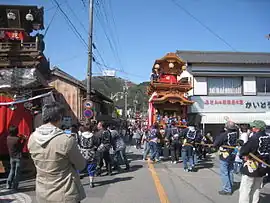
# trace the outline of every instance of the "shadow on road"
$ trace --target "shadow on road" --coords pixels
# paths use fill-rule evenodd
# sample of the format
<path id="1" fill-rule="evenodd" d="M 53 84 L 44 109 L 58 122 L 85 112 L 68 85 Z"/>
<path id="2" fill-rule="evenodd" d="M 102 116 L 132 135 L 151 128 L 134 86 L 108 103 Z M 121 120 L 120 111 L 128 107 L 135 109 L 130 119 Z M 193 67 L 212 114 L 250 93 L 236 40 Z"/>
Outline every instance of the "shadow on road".
<path id="1" fill-rule="evenodd" d="M 144 155 L 138 154 L 136 154 L 128 153 L 127 156 L 128 159 L 131 159 L 131 162 L 134 161 L 138 160 L 142 160 L 143 156 Z"/>
<path id="2" fill-rule="evenodd" d="M 144 165 L 131 165 L 129 170 L 128 171 L 124 171 L 121 173 L 125 173 L 134 172 L 144 167 L 142 166 Z"/>
<path id="3" fill-rule="evenodd" d="M 17 189 L 19 190 L 15 190 L 11 189 L 10 190 L 6 189 L 4 191 L 0 191 L 0 196 L 2 195 L 6 195 L 18 193 L 22 193 L 35 191 L 35 186 L 33 185 L 29 185 L 31 186 L 23 186 L 19 188 Z M 0 199 L 0 203 L 2 203 L 2 199 Z"/>
<path id="4" fill-rule="evenodd" d="M 98 181 L 95 182 L 96 185 L 99 186 L 107 185 L 112 184 L 119 182 L 132 180 L 134 177 L 122 177 L 124 178 L 118 177 L 120 178 L 115 178 L 110 180 Z M 84 184 L 82 185 L 84 186 L 90 184 L 88 183 Z"/>
<path id="5" fill-rule="evenodd" d="M 4 199 L 0 198 L 0 203 L 11 203 L 16 201 L 16 199 L 10 199 L 12 198 Z"/>

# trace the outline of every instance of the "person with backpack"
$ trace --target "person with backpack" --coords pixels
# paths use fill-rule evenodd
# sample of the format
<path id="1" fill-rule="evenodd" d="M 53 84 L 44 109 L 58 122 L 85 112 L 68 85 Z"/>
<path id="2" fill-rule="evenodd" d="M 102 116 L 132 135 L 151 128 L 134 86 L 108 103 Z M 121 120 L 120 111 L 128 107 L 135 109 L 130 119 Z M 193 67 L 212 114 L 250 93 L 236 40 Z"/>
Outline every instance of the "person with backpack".
<path id="1" fill-rule="evenodd" d="M 94 176 L 96 171 L 97 163 L 97 157 L 96 153 L 98 146 L 98 142 L 95 138 L 93 131 L 93 126 L 91 125 L 80 126 L 80 132 L 77 137 L 78 147 L 82 155 L 86 160 L 87 162 L 87 166 L 86 168 L 88 173 L 89 179 L 89 185 L 92 189 L 94 186 Z"/>
<path id="2" fill-rule="evenodd" d="M 195 166 L 194 159 L 193 155 L 194 156 L 196 137 L 199 136 L 200 136 L 200 132 L 197 127 L 197 126 L 190 124 L 192 125 L 188 125 L 188 127 L 182 130 L 181 135 L 182 139 L 183 137 L 182 152 L 182 156 L 184 168 L 184 170 L 188 172 L 192 172 L 193 171 Z M 188 164 L 189 161 L 189 166 Z"/>
<path id="3" fill-rule="evenodd" d="M 181 147 L 180 140 L 180 134 L 179 130 L 176 126 L 174 121 L 172 121 L 171 125 L 168 129 L 167 127 L 165 134 L 166 134 L 166 139 L 168 140 L 170 148 L 171 154 L 171 159 L 172 163 L 176 164 L 179 160 L 180 151 Z"/>

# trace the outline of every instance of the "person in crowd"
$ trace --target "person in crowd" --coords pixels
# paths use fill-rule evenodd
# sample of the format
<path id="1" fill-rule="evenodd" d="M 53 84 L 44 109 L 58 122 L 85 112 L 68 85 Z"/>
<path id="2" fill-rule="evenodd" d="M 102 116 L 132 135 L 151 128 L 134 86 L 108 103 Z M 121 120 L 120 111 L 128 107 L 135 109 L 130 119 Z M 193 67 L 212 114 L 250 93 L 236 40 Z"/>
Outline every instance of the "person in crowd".
<path id="1" fill-rule="evenodd" d="M 112 144 L 114 152 L 115 167 L 118 171 L 120 170 L 120 166 L 122 163 L 125 164 L 126 168 L 125 169 L 127 172 L 130 168 L 129 163 L 127 159 L 126 152 L 126 145 L 124 141 L 123 136 L 116 130 L 116 126 L 112 125 L 114 126 L 111 126 L 110 130 L 112 138 Z"/>
<path id="2" fill-rule="evenodd" d="M 211 136 L 211 132 L 207 132 L 203 137 L 202 142 L 203 146 L 202 147 L 202 158 L 205 159 L 207 154 L 207 153 L 211 153 L 211 147 L 208 145 L 213 144 L 213 137 Z"/>
<path id="3" fill-rule="evenodd" d="M 180 134 L 179 130 L 176 126 L 174 121 L 173 120 L 170 127 L 166 129 L 166 140 L 168 140 L 170 148 L 171 154 L 171 159 L 172 163 L 176 164 L 179 160 L 180 151 L 181 147 L 180 138 Z"/>
<path id="4" fill-rule="evenodd" d="M 6 185 L 7 189 L 11 189 L 12 188 L 16 190 L 18 189 L 19 182 L 20 176 L 20 172 L 21 160 L 23 148 L 27 140 L 28 139 L 24 136 L 23 135 L 19 136 L 18 131 L 18 127 L 14 126 L 10 126 L 9 129 L 7 139 L 7 145 L 10 158 L 10 171 L 8 176 Z"/>
<path id="5" fill-rule="evenodd" d="M 200 159 L 201 160 L 202 158 L 203 150 L 203 146 L 199 143 L 202 143 L 203 137 L 202 131 L 197 127 L 196 126 L 197 131 L 195 139 L 195 142 L 193 150 L 193 157 L 194 165 L 197 165 Z"/>
<path id="6" fill-rule="evenodd" d="M 86 161 L 81 154 L 78 148 L 75 138 L 72 134 L 67 134 L 59 128 L 59 126 L 63 113 L 63 109 L 58 103 L 54 102 L 53 103 L 44 105 L 42 109 L 42 119 L 44 124 L 35 130 L 30 137 L 28 144 L 29 151 L 36 167 L 37 172 L 36 179 L 36 198 L 39 203 L 58 202 L 62 202 L 77 203 L 84 199 L 86 195 L 78 174 L 76 170 L 83 170 L 86 165 Z"/>
<path id="7" fill-rule="evenodd" d="M 139 127 L 136 127 L 136 129 L 134 131 L 133 137 L 135 141 L 136 145 L 135 144 L 136 149 L 141 149 L 141 141 L 142 133 Z"/>
<path id="8" fill-rule="evenodd" d="M 156 156 L 155 160 L 158 162 L 162 160 L 161 159 L 163 156 L 163 152 L 162 147 L 164 144 L 165 135 L 165 131 L 162 125 L 160 128 L 159 126 L 159 130 L 157 136 L 157 143 L 156 148 L 157 146 Z"/>
<path id="9" fill-rule="evenodd" d="M 241 171 L 242 173 L 242 177 L 239 192 L 239 203 L 258 203 L 260 196 L 260 191 L 259 191 L 263 177 L 267 172 L 268 168 L 263 162 L 270 164 L 270 156 L 269 158 L 270 150 L 268 145 L 270 142 L 270 136 L 266 134 L 265 130 L 266 126 L 265 122 L 260 120 L 254 120 L 250 125 L 252 128 L 253 135 L 241 148 L 240 153 L 240 157 L 244 158 L 244 163 L 243 167 Z M 256 159 L 250 156 L 250 152 L 254 155 L 260 159 Z"/>
<path id="10" fill-rule="evenodd" d="M 87 166 L 86 168 L 88 173 L 89 179 L 89 185 L 92 189 L 94 186 L 94 177 L 97 165 L 97 159 L 96 152 L 99 145 L 98 146 L 98 142 L 95 136 L 94 135 L 93 126 L 89 124 L 84 125 L 86 126 L 81 126 L 80 128 L 80 132 L 77 137 L 78 137 L 77 140 L 78 146 L 81 153 L 86 160 L 87 162 Z"/>
<path id="11" fill-rule="evenodd" d="M 99 158 L 98 169 L 98 175 L 100 175 L 102 167 L 103 167 L 103 159 L 104 159 L 107 171 L 107 175 L 112 175 L 112 162 L 110 154 L 110 149 L 112 145 L 111 133 L 110 132 L 107 128 L 108 128 L 108 126 L 105 122 L 101 121 L 100 121 L 97 126 L 98 130 L 98 135 L 100 144 L 97 151 L 98 151 L 100 159 Z"/>
<path id="12" fill-rule="evenodd" d="M 184 168 L 185 171 L 190 172 L 194 171 L 195 164 L 194 161 L 194 153 L 196 138 L 201 136 L 200 133 L 200 131 L 197 126 L 191 123 L 189 123 L 187 128 L 183 129 L 181 133 L 181 136 L 183 140 L 182 149 L 182 156 Z M 189 166 L 188 164 L 189 161 Z"/>
<path id="13" fill-rule="evenodd" d="M 249 137 L 247 132 L 248 130 L 247 126 L 241 126 L 240 131 L 240 136 L 238 142 L 237 140 L 237 145 L 235 149 L 235 153 L 236 155 L 234 165 L 234 173 L 236 174 L 240 173 L 240 169 L 241 169 L 243 164 L 243 160 L 240 157 L 240 150 L 242 145 L 243 147 L 243 143 L 244 144 L 248 141 Z"/>
<path id="14" fill-rule="evenodd" d="M 240 131 L 240 135 L 239 139 L 243 141 L 245 144 L 247 142 L 249 138 L 248 131 L 248 127 L 246 126 L 242 126 Z"/>
<path id="15" fill-rule="evenodd" d="M 142 139 L 142 144 L 144 145 L 143 160 L 147 160 L 147 157 L 150 151 L 149 140 L 149 130 L 146 128 L 144 131 Z"/>
<path id="16" fill-rule="evenodd" d="M 232 195 L 233 189 L 233 177 L 234 165 L 235 155 L 234 150 L 233 148 L 237 146 L 237 141 L 239 137 L 239 132 L 237 127 L 235 123 L 231 121 L 228 121 L 225 125 L 225 132 L 219 135 L 215 140 L 213 146 L 217 148 L 219 148 L 220 154 L 219 159 L 220 157 L 220 171 L 222 183 L 222 190 L 218 192 L 221 195 Z"/>
<path id="17" fill-rule="evenodd" d="M 157 146 L 158 138 L 160 133 L 159 131 L 159 127 L 158 123 L 154 123 L 154 124 L 151 129 L 150 132 L 149 136 L 149 140 L 150 154 L 151 154 L 150 159 L 153 163 L 154 162 L 159 160 L 156 160 L 157 152 L 158 154 L 157 150 Z"/>

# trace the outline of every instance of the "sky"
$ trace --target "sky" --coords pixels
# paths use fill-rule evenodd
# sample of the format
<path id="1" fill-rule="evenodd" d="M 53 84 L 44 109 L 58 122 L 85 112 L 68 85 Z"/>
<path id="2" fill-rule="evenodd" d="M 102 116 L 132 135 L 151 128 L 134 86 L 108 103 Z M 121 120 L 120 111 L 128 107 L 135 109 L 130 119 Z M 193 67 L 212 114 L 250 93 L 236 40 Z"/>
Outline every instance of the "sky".
<path id="1" fill-rule="evenodd" d="M 96 62 L 93 63 L 93 75 L 100 75 L 103 69 L 115 69 L 117 76 L 139 83 L 144 81 L 148 81 L 154 61 L 171 52 L 178 50 L 217 51 L 227 51 L 270 52 L 270 41 L 264 37 L 270 33 L 270 0 L 94 0 L 94 28 L 93 41 L 96 47 L 93 51 Z M 45 28 L 48 29 L 45 38 L 46 47 L 45 51 L 46 57 L 50 59 L 51 67 L 56 66 L 80 80 L 85 79 L 87 67 L 87 46 L 73 32 L 63 14 L 57 8 L 53 0 L 0 0 L 0 4 L 15 4 L 22 5 L 26 4 L 44 6 L 45 12 Z M 88 8 L 89 0 L 56 0 L 87 44 L 88 36 L 87 32 L 89 27 Z M 226 40 L 226 44 L 219 38 Z M 194 18 L 198 19 L 201 23 L 197 22 Z"/>

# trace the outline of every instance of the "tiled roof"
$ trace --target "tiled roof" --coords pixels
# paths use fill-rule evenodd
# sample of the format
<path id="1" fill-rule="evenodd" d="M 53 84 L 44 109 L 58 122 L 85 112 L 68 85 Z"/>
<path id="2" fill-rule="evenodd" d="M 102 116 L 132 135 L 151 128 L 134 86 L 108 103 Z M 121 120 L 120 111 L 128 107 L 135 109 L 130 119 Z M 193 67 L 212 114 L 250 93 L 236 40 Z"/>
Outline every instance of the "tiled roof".
<path id="1" fill-rule="evenodd" d="M 234 52 L 212 51 L 186 51 L 178 50 L 176 53 L 181 59 L 189 63 L 212 63 L 233 64 L 270 64 L 270 53 L 250 52 Z"/>
<path id="2" fill-rule="evenodd" d="M 56 76 L 61 77 L 70 82 L 77 85 L 85 91 L 86 91 L 86 85 L 82 82 L 74 77 L 65 72 L 59 68 L 57 67 L 53 67 L 51 74 Z M 97 96 L 108 102 L 113 103 L 113 101 L 108 97 L 104 95 L 100 92 L 92 88 L 91 92 Z"/>

